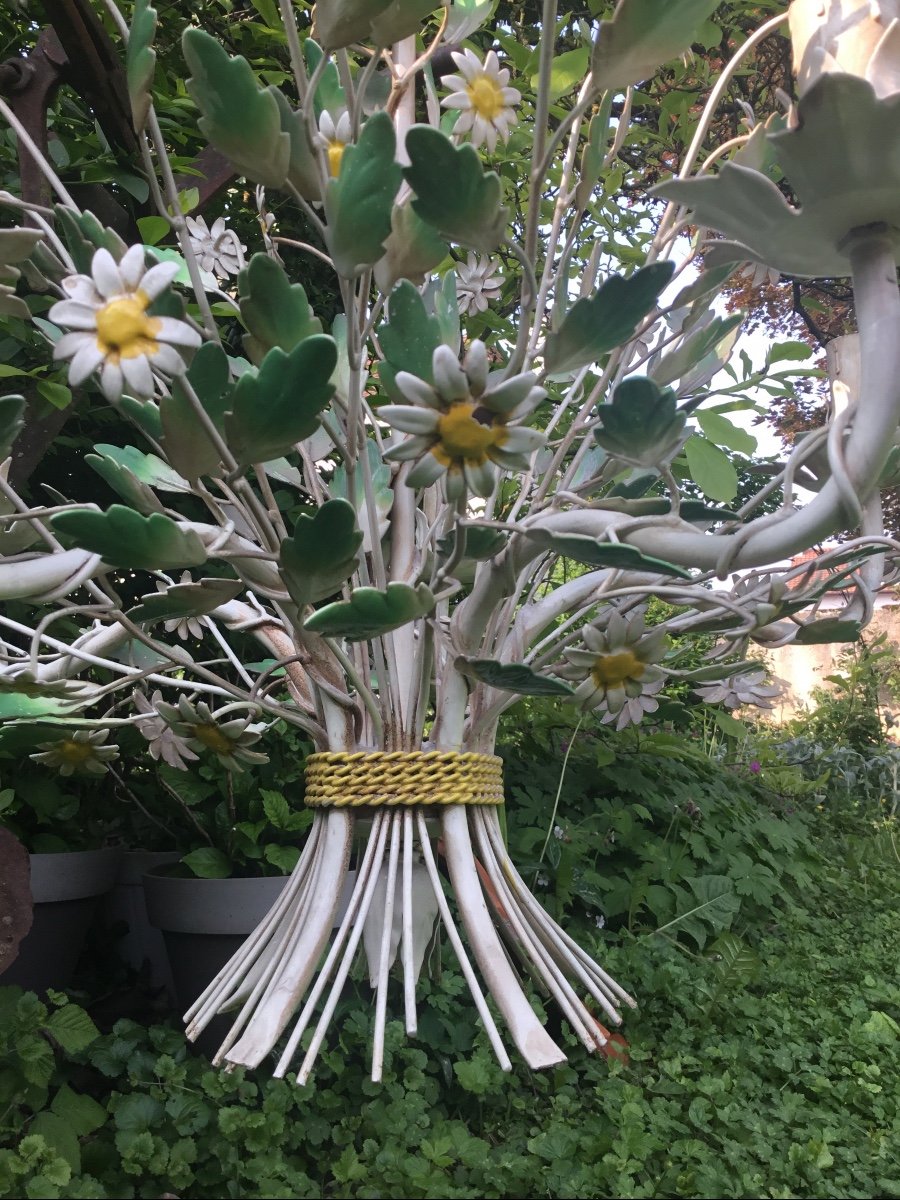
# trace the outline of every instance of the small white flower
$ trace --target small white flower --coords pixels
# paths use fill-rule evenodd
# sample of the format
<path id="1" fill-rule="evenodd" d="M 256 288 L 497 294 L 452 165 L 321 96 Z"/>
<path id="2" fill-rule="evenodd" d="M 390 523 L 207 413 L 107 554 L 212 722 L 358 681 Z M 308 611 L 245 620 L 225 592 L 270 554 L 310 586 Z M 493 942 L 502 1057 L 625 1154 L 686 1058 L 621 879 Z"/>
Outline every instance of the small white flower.
<path id="1" fill-rule="evenodd" d="M 786 682 L 778 678 L 769 679 L 765 670 L 761 667 L 759 670 L 740 672 L 722 680 L 693 687 L 696 693 L 705 703 L 715 704 L 720 703 L 729 708 L 737 708 L 750 705 L 766 710 L 772 710 L 786 689 Z"/>
<path id="2" fill-rule="evenodd" d="M 488 308 L 489 302 L 498 298 L 501 292 L 503 279 L 501 274 L 495 274 L 496 266 L 490 258 L 477 256 L 473 253 L 469 253 L 465 264 L 458 264 L 456 269 L 457 281 L 457 295 L 461 314 L 468 315 L 483 312 Z"/>
<path id="3" fill-rule="evenodd" d="M 138 244 L 131 247 L 117 264 L 107 249 L 98 249 L 92 259 L 90 276 L 79 274 L 63 279 L 62 286 L 67 298 L 55 304 L 48 313 L 50 320 L 73 331 L 63 335 L 54 348 L 54 360 L 70 359 L 69 382 L 74 387 L 84 382 L 93 371 L 100 369 L 100 384 L 106 398 L 116 401 L 126 389 L 138 397 L 151 397 L 154 387 L 152 368 L 171 376 L 184 370 L 185 364 L 177 348 L 197 349 L 202 337 L 185 322 L 169 317 L 148 315 L 148 306 L 168 287 L 179 268 L 176 263 L 162 262 L 145 269 L 144 248 Z"/>
<path id="4" fill-rule="evenodd" d="M 739 274 L 739 278 L 748 281 L 753 288 L 757 288 L 767 285 L 774 285 L 780 282 L 781 277 L 780 273 L 761 262 L 748 262 Z"/>
<path id="5" fill-rule="evenodd" d="M 555 825 L 553 831 L 553 836 L 558 840 L 565 840 L 566 835 L 564 830 L 560 825 Z"/>
<path id="6" fill-rule="evenodd" d="M 595 917 L 595 924 L 598 929 L 602 929 L 606 926 L 606 922 L 605 918 L 602 914 Z"/>
<path id="7" fill-rule="evenodd" d="M 536 878 L 536 883 L 539 888 L 545 888 L 549 886 L 549 879 L 546 875 L 540 874 Z"/>
<path id="8" fill-rule="evenodd" d="M 511 126 L 517 119 L 512 106 L 521 102 L 521 93 L 508 85 L 510 74 L 508 69 L 500 67 L 496 52 L 489 51 L 483 65 L 473 50 L 465 49 L 462 53 L 454 52 L 452 57 L 461 74 L 442 77 L 443 85 L 454 90 L 441 102 L 443 107 L 462 110 L 453 131 L 460 134 L 470 132 L 473 146 L 486 144 L 489 152 L 494 153 L 498 139 L 506 142 Z"/>
<path id="9" fill-rule="evenodd" d="M 193 615 L 170 618 L 164 622 L 164 628 L 167 633 L 174 633 L 182 640 L 186 640 L 190 636 L 201 640 L 207 630 L 201 618 Z M 189 570 L 181 573 L 180 585 L 193 583 Z M 168 590 L 169 585 L 162 581 L 157 581 L 157 590 L 164 595 Z"/>
<path id="10" fill-rule="evenodd" d="M 223 217 L 217 218 L 209 228 L 203 216 L 187 216 L 186 223 L 191 245 L 202 271 L 219 276 L 237 275 L 243 265 L 243 252 L 246 248 L 233 231 L 227 228 Z"/>
<path id="11" fill-rule="evenodd" d="M 326 151 L 330 177 L 338 178 L 345 147 L 352 141 L 352 129 L 348 111 L 341 112 L 336 122 L 327 110 L 323 110 L 319 118 L 317 144 Z"/>

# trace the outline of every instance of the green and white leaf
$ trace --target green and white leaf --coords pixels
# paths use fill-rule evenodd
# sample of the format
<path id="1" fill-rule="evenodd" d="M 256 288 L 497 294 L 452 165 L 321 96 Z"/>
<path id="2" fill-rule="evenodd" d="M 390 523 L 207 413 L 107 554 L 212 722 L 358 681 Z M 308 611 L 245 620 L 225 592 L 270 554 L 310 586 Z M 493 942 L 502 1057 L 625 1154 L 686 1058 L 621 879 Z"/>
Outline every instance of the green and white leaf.
<path id="1" fill-rule="evenodd" d="M 499 690 L 512 692 L 525 696 L 565 696 L 573 694 L 574 689 L 564 681 L 538 673 L 524 663 L 502 663 L 496 660 L 461 657 L 456 658 L 454 665 L 460 673 Z"/>
<path id="2" fill-rule="evenodd" d="M 343 637 L 350 641 L 368 640 L 399 628 L 430 613 L 435 606 L 435 597 L 424 583 L 415 587 L 399 582 L 390 582 L 384 592 L 367 586 L 355 589 L 349 601 L 335 602 L 320 609 L 307 619 L 304 629 L 331 637 Z"/>
<path id="3" fill-rule="evenodd" d="M 199 566 L 207 560 L 207 553 L 202 541 L 193 530 L 180 528 L 176 522 L 164 514 L 154 513 L 149 516 L 143 516 L 124 506 L 113 505 L 105 512 L 82 508 L 54 514 L 50 519 L 53 528 L 77 546 L 100 555 L 109 566 L 166 570 L 177 567 Z"/>
<path id="4" fill-rule="evenodd" d="M 356 510 L 344 499 L 332 499 L 323 504 L 313 516 L 302 514 L 298 517 L 292 537 L 282 542 L 279 559 L 282 577 L 294 602 L 301 609 L 334 594 L 356 569 L 363 536 L 356 524 Z"/>

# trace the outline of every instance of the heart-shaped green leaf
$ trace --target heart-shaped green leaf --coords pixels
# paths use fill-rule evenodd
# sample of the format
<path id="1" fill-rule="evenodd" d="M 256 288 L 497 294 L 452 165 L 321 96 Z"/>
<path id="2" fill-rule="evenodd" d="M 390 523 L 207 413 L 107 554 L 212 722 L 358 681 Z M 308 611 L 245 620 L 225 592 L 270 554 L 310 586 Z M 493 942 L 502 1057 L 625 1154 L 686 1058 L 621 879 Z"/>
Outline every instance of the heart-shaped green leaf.
<path id="1" fill-rule="evenodd" d="M 649 312 L 672 277 L 675 264 L 664 261 L 644 267 L 628 278 L 617 275 L 608 277 L 592 297 L 579 299 L 566 314 L 558 330 L 548 335 L 545 350 L 545 360 L 548 371 L 555 373 L 569 372 L 596 361 L 632 336 L 638 325 Z"/>
<path id="2" fill-rule="evenodd" d="M 611 403 L 597 407 L 598 424 L 593 431 L 594 440 L 609 454 L 638 467 L 656 466 L 671 457 L 681 445 L 686 417 L 677 411 L 675 394 L 669 389 L 661 390 L 654 381 L 643 377 L 632 377 L 619 384 L 614 391 Z"/>
<path id="3" fill-rule="evenodd" d="M 595 86 L 599 89 L 619 91 L 630 85 L 650 78 L 658 67 L 671 60 L 689 48 L 696 34 L 718 5 L 717 0 L 634 0 L 619 0 L 613 18 L 600 23 L 592 58 L 592 68 Z"/>
<path id="4" fill-rule="evenodd" d="M 692 578 L 690 572 L 672 563 L 644 554 L 635 547 L 622 543 L 601 542 L 587 536 L 578 534 L 560 534 L 537 528 L 524 530 L 526 536 L 545 549 L 592 566 L 672 576 L 684 579 Z"/>
<path id="5" fill-rule="evenodd" d="M 343 153 L 339 177 L 329 181 L 325 201 L 328 245 L 334 265 L 341 275 L 351 278 L 382 257 L 385 243 L 391 231 L 391 214 L 394 200 L 402 179 L 401 169 L 395 161 L 396 142 L 393 124 L 387 113 L 382 110 L 365 121 L 356 145 L 347 145 Z"/>
<path id="6" fill-rule="evenodd" d="M 332 595 L 357 567 L 359 550 L 364 536 L 356 527 L 356 512 L 350 503 L 342 499 L 328 500 L 313 516 L 299 515 L 292 538 L 282 541 L 279 559 L 283 579 L 294 602 L 301 608 Z"/>
<path id="7" fill-rule="evenodd" d="M 242 581 L 218 578 L 203 578 L 196 581 L 171 585 L 163 592 L 152 592 L 142 597 L 139 605 L 128 612 L 128 617 L 137 624 L 149 624 L 159 621 L 206 614 L 233 599 L 244 590 Z"/>
<path id="8" fill-rule="evenodd" d="M 389 320 L 379 328 L 379 340 L 386 359 L 395 371 L 404 370 L 433 383 L 432 364 L 433 352 L 442 341 L 440 325 L 437 319 L 427 313 L 422 296 L 410 282 L 404 280 L 391 293 L 388 306 Z"/>
<path id="9" fill-rule="evenodd" d="M 241 317 L 248 331 L 244 343 L 254 362 L 259 363 L 267 351 L 276 346 L 289 353 L 304 338 L 322 331 L 321 322 L 314 316 L 301 283 L 292 284 L 281 266 L 265 254 L 259 253 L 252 256 L 249 264 L 239 273 L 238 282 Z"/>
<path id="10" fill-rule="evenodd" d="M 25 401 L 23 397 L 15 395 L 0 397 L 0 463 L 8 456 L 12 445 L 23 427 L 24 423 Z"/>
<path id="11" fill-rule="evenodd" d="M 425 583 L 415 587 L 399 582 L 391 582 L 384 591 L 365 586 L 355 589 L 349 601 L 340 601 L 327 605 L 308 618 L 304 627 L 310 631 L 333 637 L 343 637 L 350 641 L 366 640 L 382 635 L 428 614 L 434 608 L 435 598 Z"/>
<path id="12" fill-rule="evenodd" d="M 485 172 L 478 153 L 469 142 L 455 148 L 447 136 L 430 126 L 416 125 L 408 131 L 405 145 L 411 164 L 402 171 L 416 196 L 412 203 L 416 213 L 445 236 L 463 245 L 486 251 L 493 250 L 502 241 L 508 218 L 508 211 L 502 204 L 502 184 L 496 172 Z"/>
<path id="13" fill-rule="evenodd" d="M 167 515 L 155 513 L 145 517 L 124 506 L 112 505 L 105 513 L 82 508 L 56 514 L 49 519 L 55 530 L 69 539 L 77 546 L 100 555 L 111 566 L 162 570 L 202 565 L 208 556 L 201 540 L 193 530 L 183 530 Z"/>
<path id="14" fill-rule="evenodd" d="M 573 688 L 561 680 L 539 674 L 526 665 L 519 663 L 502 663 L 495 660 L 458 657 L 454 665 L 459 672 L 499 690 L 513 692 L 523 696 L 564 696 L 573 694 Z"/>
<path id="15" fill-rule="evenodd" d="M 241 376 L 234 390 L 233 411 L 227 415 L 225 421 L 229 446 L 242 464 L 270 461 L 289 452 L 295 444 L 310 436 L 318 428 L 318 414 L 324 409 L 334 392 L 330 378 L 337 361 L 334 339 L 326 335 L 312 335 L 300 342 L 289 354 L 278 348 L 269 351 L 258 370 L 250 369 Z"/>
<path id="16" fill-rule="evenodd" d="M 699 435 L 692 435 L 686 442 L 684 448 L 691 477 L 704 493 L 712 499 L 728 503 L 736 497 L 738 490 L 738 479 L 737 472 L 727 455 L 710 441 Z"/>
<path id="17" fill-rule="evenodd" d="M 260 86 L 247 60 L 240 56 L 231 57 L 215 39 L 201 29 L 188 27 L 182 38 L 183 53 L 191 74 L 187 82 L 188 90 L 201 112 L 199 127 L 212 144 L 244 175 L 263 186 L 280 187 L 286 178 L 290 157 L 290 138 L 282 129 L 279 107 L 273 95 Z"/>
<path id="18" fill-rule="evenodd" d="M 151 101 L 150 90 L 155 69 L 156 53 L 152 48 L 157 22 L 157 13 L 147 0 L 136 0 L 126 51 L 126 75 L 133 120 L 136 129 L 140 130 L 146 121 Z"/>

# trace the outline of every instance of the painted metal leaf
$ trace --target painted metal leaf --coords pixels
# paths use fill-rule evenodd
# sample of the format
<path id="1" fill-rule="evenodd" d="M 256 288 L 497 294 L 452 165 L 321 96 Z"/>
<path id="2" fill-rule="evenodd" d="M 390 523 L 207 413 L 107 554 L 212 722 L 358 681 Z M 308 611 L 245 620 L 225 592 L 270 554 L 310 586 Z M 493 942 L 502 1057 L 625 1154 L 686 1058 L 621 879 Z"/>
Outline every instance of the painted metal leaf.
<path id="1" fill-rule="evenodd" d="M 112 505 L 106 512 L 78 509 L 55 514 L 50 519 L 55 530 L 71 540 L 75 545 L 100 555 L 110 566 L 155 569 L 198 566 L 206 561 L 207 553 L 202 541 L 193 530 L 180 528 L 176 522 L 164 514 L 155 513 L 145 517 L 122 505 Z"/>
<path id="2" fill-rule="evenodd" d="M 485 561 L 492 558 L 506 546 L 509 536 L 500 530 L 476 526 L 466 528 L 465 559 L 477 561 Z M 455 543 L 454 534 L 450 532 L 439 539 L 436 547 L 440 556 L 447 557 L 452 553 Z"/>
<path id="3" fill-rule="evenodd" d="M 199 28 L 187 28 L 182 39 L 184 56 L 191 74 L 187 82 L 188 90 L 201 112 L 199 127 L 212 144 L 244 175 L 263 186 L 279 187 L 285 182 L 290 159 L 290 138 L 282 129 L 278 105 L 272 94 L 260 86 L 247 60 L 240 56 L 231 57 L 215 39 Z"/>
<path id="4" fill-rule="evenodd" d="M 579 299 L 566 314 L 558 330 L 548 335 L 545 350 L 545 360 L 548 371 L 555 373 L 569 372 L 594 362 L 632 336 L 638 325 L 653 307 L 672 276 L 674 263 L 663 262 L 646 266 L 627 278 L 617 275 L 608 277 L 592 297 Z"/>
<path id="5" fill-rule="evenodd" d="M 171 394 L 160 399 L 160 414 L 164 445 L 169 462 L 184 478 L 191 479 L 220 472 L 221 457 L 196 413 L 187 393 L 182 376 L 175 376 Z M 220 432 L 224 432 L 225 411 L 231 404 L 230 372 L 228 359 L 223 349 L 215 343 L 207 342 L 197 351 L 186 373 L 186 380 L 194 390 L 202 406 Z"/>
<path id="6" fill-rule="evenodd" d="M 131 446 L 121 447 L 99 443 L 94 448 L 96 453 L 85 455 L 85 461 L 124 499 L 132 506 L 142 511 L 163 511 L 163 506 L 150 488 L 156 487 L 164 491 L 180 493 L 190 493 L 190 484 L 155 454 L 146 454 Z"/>
<path id="7" fill-rule="evenodd" d="M 503 238 L 508 219 L 508 209 L 502 205 L 502 184 L 496 172 L 485 172 L 478 153 L 469 142 L 455 147 L 446 135 L 427 125 L 415 125 L 408 131 L 405 146 L 411 162 L 402 172 L 415 194 L 412 207 L 418 215 L 445 236 L 463 245 L 486 251 L 494 250 Z"/>
<path id="8" fill-rule="evenodd" d="M 717 0 L 633 0 L 619 0 L 613 18 L 600 22 L 592 58 L 592 67 L 595 86 L 599 89 L 618 90 L 650 78 L 657 68 L 688 49 L 700 28 L 719 4 Z"/>
<path id="9" fill-rule="evenodd" d="M 427 274 L 440 264 L 448 253 L 447 246 L 430 225 L 423 221 L 409 203 L 393 206 L 391 216 L 391 231 L 384 245 L 384 256 L 375 264 L 375 280 L 382 292 L 389 292 L 394 283 L 401 279 L 407 279 L 420 284 Z"/>
<path id="10" fill-rule="evenodd" d="M 329 181 L 325 199 L 326 233 L 330 254 L 339 274 L 350 279 L 382 257 L 387 239 L 391 232 L 391 214 L 395 197 L 402 180 L 401 167 L 395 162 L 396 142 L 393 124 L 387 113 L 382 110 L 369 118 L 363 126 L 358 141 L 345 147 L 338 178 Z"/>
<path id="11" fill-rule="evenodd" d="M 404 370 L 433 383 L 432 364 L 432 353 L 442 341 L 440 325 L 436 318 L 428 314 L 421 293 L 408 281 L 404 280 L 391 293 L 388 304 L 389 320 L 379 328 L 379 340 L 385 357 L 394 370 Z"/>
<path id="12" fill-rule="evenodd" d="M 684 414 L 677 411 L 675 395 L 670 389 L 661 390 L 653 380 L 642 377 L 632 377 L 617 385 L 610 403 L 597 407 L 598 424 L 593 431 L 593 437 L 604 450 L 625 462 L 641 467 L 655 466 L 669 458 L 680 448 L 686 421 Z"/>
<path id="13" fill-rule="evenodd" d="M 162 592 L 152 592 L 142 596 L 140 604 L 127 612 L 128 618 L 137 624 L 149 624 L 158 621 L 206 614 L 239 595 L 245 586 L 241 581 L 209 577 L 190 582 L 170 585 Z"/>
<path id="14" fill-rule="evenodd" d="M 836 642 L 854 642 L 859 640 L 862 627 L 860 621 L 835 619 L 816 620 L 800 627 L 794 640 L 794 644 L 807 645 Z"/>
<path id="15" fill-rule="evenodd" d="M 323 504 L 312 517 L 302 513 L 297 519 L 292 537 L 281 543 L 279 561 L 282 577 L 294 602 L 301 609 L 335 593 L 356 569 L 363 535 L 357 527 L 355 508 L 344 499 L 332 499 Z"/>
<path id="16" fill-rule="evenodd" d="M 277 347 L 289 352 L 306 337 L 322 332 L 321 322 L 315 317 L 302 284 L 290 282 L 283 268 L 266 254 L 256 253 L 238 276 L 239 301 L 241 317 L 248 331 L 243 342 L 253 362 L 258 364 L 268 350 Z"/>
<path id="17" fill-rule="evenodd" d="M 316 202 L 321 200 L 322 189 L 316 153 L 311 143 L 305 115 L 302 110 L 294 110 L 284 93 L 273 84 L 267 90 L 274 98 L 278 107 L 282 131 L 288 136 L 290 145 L 287 173 L 287 182 L 295 187 L 305 199 Z"/>
<path id="18" fill-rule="evenodd" d="M 315 4 L 313 34 L 318 43 L 327 50 L 341 49 L 355 42 L 366 41 L 369 37 L 372 20 L 388 7 L 390 0 L 323 0 Z"/>
<path id="19" fill-rule="evenodd" d="M 662 386 L 683 378 L 725 339 L 727 335 L 738 328 L 744 319 L 744 314 L 740 313 L 725 317 L 713 317 L 687 334 L 674 350 L 664 355 L 652 368 L 649 373 L 654 380 Z"/>
<path id="20" fill-rule="evenodd" d="M 312 335 L 300 342 L 289 354 L 276 347 L 269 351 L 258 370 L 250 369 L 241 376 L 234 390 L 232 411 L 226 415 L 225 424 L 229 446 L 242 464 L 270 461 L 289 452 L 295 444 L 310 436 L 318 428 L 318 414 L 324 409 L 335 391 L 330 379 L 336 364 L 336 348 L 333 339 L 326 335 Z"/>
<path id="21" fill-rule="evenodd" d="M 157 26 L 157 10 L 150 5 L 149 0 L 135 0 L 135 4 L 126 52 L 126 76 L 133 121 L 136 129 L 141 129 L 146 121 L 151 101 L 150 90 L 155 69 L 156 54 L 152 46 Z"/>
<path id="22" fill-rule="evenodd" d="M 526 664 L 516 663 L 502 663 L 495 660 L 460 657 L 455 660 L 455 668 L 463 674 L 496 689 L 531 696 L 565 696 L 573 694 L 574 689 L 562 680 L 539 674 Z"/>
<path id="23" fill-rule="evenodd" d="M 644 554 L 635 547 L 621 543 L 602 542 L 584 535 L 576 534 L 559 534 L 536 528 L 524 530 L 525 535 L 545 549 L 592 566 L 672 576 L 684 579 L 692 578 L 690 572 L 675 564 Z"/>
<path id="24" fill-rule="evenodd" d="M 435 599 L 430 589 L 424 583 L 415 587 L 399 582 L 390 582 L 385 592 L 368 586 L 355 589 L 349 601 L 341 601 L 326 605 L 307 619 L 303 628 L 326 636 L 343 637 L 350 641 L 358 641 L 377 637 L 407 624 L 430 613 L 434 609 Z"/>
<path id="25" fill-rule="evenodd" d="M 25 401 L 23 397 L 15 395 L 0 397 L 0 461 L 4 460 L 9 454 L 11 447 L 24 425 Z"/>
<path id="26" fill-rule="evenodd" d="M 379 539 L 385 536 L 388 526 L 388 517 L 394 501 L 394 493 L 391 486 L 391 470 L 389 465 L 383 462 L 377 446 L 373 439 L 367 439 L 366 445 L 375 511 L 374 522 Z M 346 469 L 341 465 L 336 469 L 330 485 L 332 496 L 348 500 L 359 516 L 359 524 L 363 534 L 363 553 L 372 553 L 372 522 L 369 517 L 364 474 L 359 470 L 354 471 L 352 493 L 349 488 Z"/>

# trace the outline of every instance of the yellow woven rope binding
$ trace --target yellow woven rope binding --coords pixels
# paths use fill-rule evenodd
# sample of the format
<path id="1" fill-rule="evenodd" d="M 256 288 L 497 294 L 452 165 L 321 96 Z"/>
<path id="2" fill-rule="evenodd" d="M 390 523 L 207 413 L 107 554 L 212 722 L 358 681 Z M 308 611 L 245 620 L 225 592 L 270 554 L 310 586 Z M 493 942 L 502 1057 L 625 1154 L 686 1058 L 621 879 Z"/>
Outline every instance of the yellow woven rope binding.
<path id="1" fill-rule="evenodd" d="M 502 759 L 497 756 L 468 752 L 434 751 L 395 752 L 360 752 L 316 752 L 308 757 L 305 770 L 306 789 L 305 804 L 312 807 L 328 806 L 345 807 L 415 805 L 498 805 L 503 803 Z"/>

